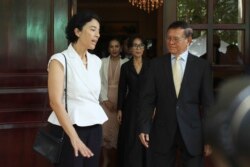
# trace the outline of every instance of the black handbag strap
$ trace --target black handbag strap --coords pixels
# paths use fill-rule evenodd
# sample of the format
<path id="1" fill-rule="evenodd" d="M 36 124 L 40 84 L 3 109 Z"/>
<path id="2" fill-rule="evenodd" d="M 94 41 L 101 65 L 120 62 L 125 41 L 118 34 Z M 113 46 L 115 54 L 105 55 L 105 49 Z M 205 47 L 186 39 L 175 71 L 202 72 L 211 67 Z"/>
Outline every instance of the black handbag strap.
<path id="1" fill-rule="evenodd" d="M 67 113 L 68 111 L 67 98 L 67 61 L 66 56 L 62 53 L 64 57 L 65 61 L 65 87 L 64 91 L 65 95 L 65 107 Z"/>

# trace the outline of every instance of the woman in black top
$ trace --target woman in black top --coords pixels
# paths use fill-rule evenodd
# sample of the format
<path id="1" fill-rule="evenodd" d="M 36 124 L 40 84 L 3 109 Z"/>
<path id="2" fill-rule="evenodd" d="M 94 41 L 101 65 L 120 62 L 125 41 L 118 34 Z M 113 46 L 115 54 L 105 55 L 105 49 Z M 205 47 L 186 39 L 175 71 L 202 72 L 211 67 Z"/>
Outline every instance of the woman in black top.
<path id="1" fill-rule="evenodd" d="M 120 126 L 118 144 L 118 155 L 119 167 L 145 167 L 145 149 L 140 143 L 137 131 L 138 99 L 139 95 L 140 85 L 145 80 L 144 78 L 146 73 L 149 66 L 149 60 L 143 57 L 145 46 L 143 39 L 138 34 L 129 38 L 128 44 L 132 57 L 129 61 L 123 64 L 121 69 L 118 92 L 118 121 L 120 122 Z"/>

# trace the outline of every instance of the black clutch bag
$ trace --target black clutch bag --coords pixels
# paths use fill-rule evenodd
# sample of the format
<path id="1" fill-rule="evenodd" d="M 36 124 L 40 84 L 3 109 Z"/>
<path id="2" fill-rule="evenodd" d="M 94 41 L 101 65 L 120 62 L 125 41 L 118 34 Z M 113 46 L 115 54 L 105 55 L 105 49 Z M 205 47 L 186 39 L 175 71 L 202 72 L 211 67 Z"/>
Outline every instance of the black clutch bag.
<path id="1" fill-rule="evenodd" d="M 33 149 L 38 153 L 43 156 L 51 162 L 54 163 L 54 164 L 59 162 L 60 160 L 63 144 L 64 135 L 64 131 L 62 131 L 62 133 L 61 137 L 56 136 L 47 129 L 51 128 L 47 124 L 46 126 L 39 129 L 37 134 L 33 145 Z M 63 53 L 63 55 L 65 59 L 66 74 L 65 78 L 66 82 L 65 89 L 65 107 L 67 112 L 67 63 L 65 55 Z"/>

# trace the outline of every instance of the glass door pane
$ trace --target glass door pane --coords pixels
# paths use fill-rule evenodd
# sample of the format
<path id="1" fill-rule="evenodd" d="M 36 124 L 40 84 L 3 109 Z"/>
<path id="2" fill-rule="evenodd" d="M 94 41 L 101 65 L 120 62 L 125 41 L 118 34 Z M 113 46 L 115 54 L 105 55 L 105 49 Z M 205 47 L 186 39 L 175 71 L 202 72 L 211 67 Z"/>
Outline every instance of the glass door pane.
<path id="1" fill-rule="evenodd" d="M 177 0 L 177 19 L 179 20 L 183 20 L 189 23 L 196 24 L 194 23 L 203 24 L 201 23 L 206 24 L 207 22 L 207 0 Z"/>
<path id="2" fill-rule="evenodd" d="M 217 24 L 230 24 L 243 23 L 244 21 L 244 17 L 243 12 L 244 14 L 243 7 L 243 1 L 245 0 L 215 0 L 213 1 L 214 13 L 214 23 Z"/>
<path id="3" fill-rule="evenodd" d="M 207 57 L 207 34 L 205 30 L 194 30 L 193 39 L 191 44 L 189 48 L 189 52 L 198 57 L 201 57 L 206 59 Z"/>
<path id="4" fill-rule="evenodd" d="M 223 65 L 227 64 L 228 65 L 243 65 L 244 63 L 244 44 L 245 46 L 244 39 L 244 31 L 240 30 L 215 30 L 214 32 L 214 36 L 213 55 L 213 59 L 215 64 L 219 64 Z"/>

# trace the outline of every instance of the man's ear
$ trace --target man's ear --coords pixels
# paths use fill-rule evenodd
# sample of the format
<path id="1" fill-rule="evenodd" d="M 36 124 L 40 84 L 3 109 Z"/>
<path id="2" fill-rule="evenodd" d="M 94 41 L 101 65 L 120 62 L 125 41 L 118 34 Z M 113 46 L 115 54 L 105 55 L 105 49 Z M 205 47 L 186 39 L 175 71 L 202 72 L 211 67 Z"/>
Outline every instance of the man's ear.
<path id="1" fill-rule="evenodd" d="M 189 46 L 192 42 L 192 37 L 188 37 L 188 40 Z"/>

